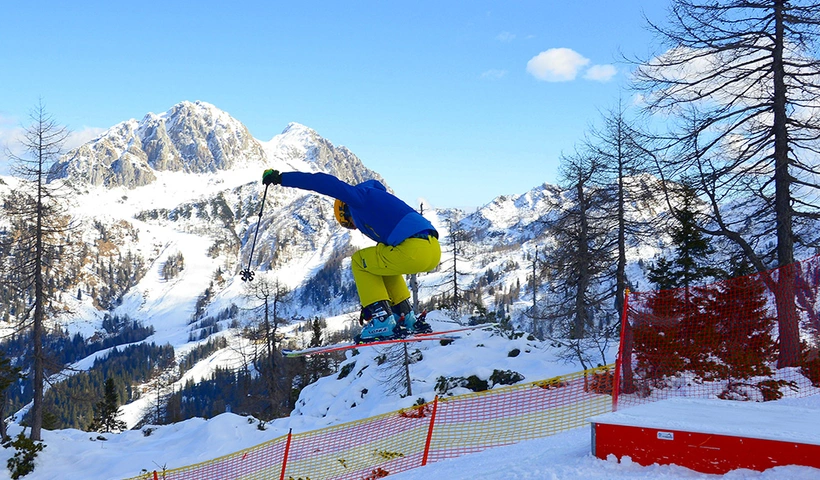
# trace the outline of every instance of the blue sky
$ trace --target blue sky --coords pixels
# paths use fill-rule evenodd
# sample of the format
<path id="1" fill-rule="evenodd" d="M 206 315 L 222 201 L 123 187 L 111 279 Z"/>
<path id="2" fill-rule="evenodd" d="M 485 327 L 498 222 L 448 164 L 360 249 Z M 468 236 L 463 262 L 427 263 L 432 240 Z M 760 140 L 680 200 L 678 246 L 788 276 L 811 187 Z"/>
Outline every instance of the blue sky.
<path id="1" fill-rule="evenodd" d="M 89 138 L 122 121 L 164 111 L 183 100 L 210 102 L 244 123 L 256 138 L 266 141 L 282 131 L 289 122 L 301 122 L 335 144 L 349 147 L 368 167 L 382 174 L 400 197 L 412 204 L 422 197 L 437 207 L 476 207 L 504 194 L 521 194 L 545 182 L 555 184 L 559 155 L 572 149 L 603 110 L 632 95 L 626 88 L 630 66 L 622 63 L 620 54 L 646 56 L 653 46 L 642 15 L 661 22 L 667 2 L 661 0 L 497 1 L 301 1 L 281 2 L 143 1 L 139 2 L 73 1 L 6 2 L 0 22 L 0 144 L 14 148 L 13 139 L 40 98 L 55 119 L 75 132 L 74 142 Z M 4 170 L 5 155 L 0 153 L 0 171 Z"/>

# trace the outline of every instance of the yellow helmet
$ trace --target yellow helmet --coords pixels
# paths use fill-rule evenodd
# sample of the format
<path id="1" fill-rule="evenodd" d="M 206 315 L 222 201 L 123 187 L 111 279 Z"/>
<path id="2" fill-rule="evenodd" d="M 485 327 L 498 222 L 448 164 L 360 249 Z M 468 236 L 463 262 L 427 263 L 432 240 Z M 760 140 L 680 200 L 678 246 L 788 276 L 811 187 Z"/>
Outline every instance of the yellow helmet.
<path id="1" fill-rule="evenodd" d="M 337 198 L 334 203 L 334 214 L 339 224 L 344 227 L 350 229 L 356 229 L 351 217 L 349 211 L 348 205 Z"/>

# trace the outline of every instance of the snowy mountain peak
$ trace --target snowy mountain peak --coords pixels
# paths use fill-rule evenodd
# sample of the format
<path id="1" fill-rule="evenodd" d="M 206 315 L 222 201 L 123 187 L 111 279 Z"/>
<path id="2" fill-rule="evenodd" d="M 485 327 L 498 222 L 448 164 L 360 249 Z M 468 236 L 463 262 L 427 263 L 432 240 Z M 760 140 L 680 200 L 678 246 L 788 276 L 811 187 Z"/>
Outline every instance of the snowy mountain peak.
<path id="1" fill-rule="evenodd" d="M 263 146 L 274 167 L 285 171 L 292 170 L 317 172 L 318 171 L 329 173 L 352 184 L 371 179 L 376 179 L 384 183 L 383 179 L 375 172 L 365 167 L 359 158 L 344 146 L 336 146 L 328 140 L 319 135 L 315 130 L 295 122 L 290 122 L 281 134 L 275 136 Z"/>
<path id="2" fill-rule="evenodd" d="M 295 122 L 290 122 L 282 132 L 281 135 L 297 133 L 296 134 L 300 135 L 316 135 L 316 131 L 302 124 Z"/>
<path id="3" fill-rule="evenodd" d="M 117 124 L 93 140 L 71 151 L 55 164 L 49 179 L 67 178 L 76 183 L 96 186 L 136 188 L 157 182 L 158 172 L 211 173 L 239 168 L 270 166 L 284 171 L 293 170 L 329 173 L 354 184 L 371 179 L 383 180 L 378 174 L 364 167 L 361 161 L 346 147 L 334 145 L 309 127 L 295 122 L 289 123 L 282 133 L 267 142 L 261 142 L 254 138 L 243 124 L 215 106 L 206 102 L 182 101 L 163 113 L 148 113 L 140 120 L 132 119 Z"/>
<path id="4" fill-rule="evenodd" d="M 74 181 L 93 185 L 137 187 L 149 184 L 156 180 L 156 171 L 170 171 L 192 173 L 206 173 L 265 163 L 265 155 L 260 143 L 253 138 L 245 126 L 225 112 L 206 102 L 192 102 L 184 101 L 161 114 L 147 113 L 139 123 L 133 119 L 116 125 L 97 138 L 68 153 L 53 168 L 51 178 L 69 178 Z"/>

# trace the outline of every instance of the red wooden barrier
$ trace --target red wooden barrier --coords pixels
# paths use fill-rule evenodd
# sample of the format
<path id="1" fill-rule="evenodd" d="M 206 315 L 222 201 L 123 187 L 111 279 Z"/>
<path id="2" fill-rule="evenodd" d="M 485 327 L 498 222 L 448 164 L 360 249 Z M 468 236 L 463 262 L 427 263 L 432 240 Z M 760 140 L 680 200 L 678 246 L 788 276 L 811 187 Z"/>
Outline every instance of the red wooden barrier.
<path id="1" fill-rule="evenodd" d="M 620 460 L 627 456 L 640 465 L 665 464 L 676 464 L 702 473 L 721 474 L 740 468 L 762 471 L 776 466 L 797 465 L 820 468 L 820 441 L 816 433 L 820 423 L 816 410 L 761 403 L 678 399 L 666 400 L 598 416 L 592 419 L 593 437 L 592 443 L 593 455 L 604 460 L 611 454 Z"/>

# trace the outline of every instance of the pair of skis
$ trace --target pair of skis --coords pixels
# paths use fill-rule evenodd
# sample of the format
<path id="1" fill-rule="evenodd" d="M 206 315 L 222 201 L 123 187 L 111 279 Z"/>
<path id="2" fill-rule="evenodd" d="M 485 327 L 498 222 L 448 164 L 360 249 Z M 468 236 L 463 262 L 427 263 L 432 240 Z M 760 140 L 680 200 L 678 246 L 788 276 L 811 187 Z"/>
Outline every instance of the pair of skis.
<path id="1" fill-rule="evenodd" d="M 296 350 L 282 350 L 283 355 L 287 357 L 298 357 L 322 354 L 366 347 L 375 346 L 396 344 L 430 340 L 447 341 L 453 340 L 459 338 L 455 333 L 495 326 L 496 324 L 492 323 L 458 327 L 442 331 L 426 333 L 419 333 L 400 338 L 362 343 L 344 342 L 330 345 L 314 347 Z"/>

